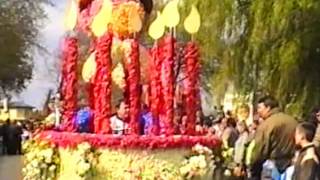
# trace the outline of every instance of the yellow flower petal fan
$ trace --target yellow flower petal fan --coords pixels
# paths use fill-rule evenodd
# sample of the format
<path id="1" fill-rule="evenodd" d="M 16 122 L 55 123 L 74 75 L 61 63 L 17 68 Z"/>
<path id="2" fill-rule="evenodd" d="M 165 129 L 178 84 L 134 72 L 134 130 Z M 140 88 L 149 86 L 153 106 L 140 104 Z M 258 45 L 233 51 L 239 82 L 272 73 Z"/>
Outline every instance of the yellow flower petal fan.
<path id="1" fill-rule="evenodd" d="M 68 30 L 73 30 L 75 27 L 77 22 L 78 14 L 78 4 L 73 0 L 71 0 L 68 8 L 67 9 L 66 17 L 64 23 L 65 28 Z"/>
<path id="2" fill-rule="evenodd" d="M 180 15 L 178 10 L 178 6 L 179 0 L 173 0 L 168 3 L 163 10 L 162 14 L 164 21 L 165 25 L 170 28 L 172 28 L 176 27 L 179 23 L 180 19 Z"/>
<path id="3" fill-rule="evenodd" d="M 165 29 L 165 25 L 164 25 L 162 16 L 160 12 L 158 10 L 157 15 L 157 17 L 150 26 L 148 32 L 149 36 L 153 38 L 155 40 L 156 40 L 162 37 L 164 33 Z"/>
<path id="4" fill-rule="evenodd" d="M 186 19 L 185 19 L 184 23 L 184 27 L 187 32 L 191 34 L 197 33 L 200 27 L 201 20 L 199 12 L 197 8 L 193 5 L 190 13 Z"/>
<path id="5" fill-rule="evenodd" d="M 93 52 L 88 58 L 84 64 L 82 70 L 82 77 L 85 82 L 89 82 L 91 78 L 95 75 L 96 71 L 95 53 L 96 52 Z"/>
<path id="6" fill-rule="evenodd" d="M 113 37 L 112 47 L 111 52 L 112 65 L 114 65 L 111 67 L 115 68 L 117 64 L 117 63 L 121 62 L 124 57 L 124 54 L 122 48 L 122 44 L 121 40 L 115 37 Z"/>
<path id="7" fill-rule="evenodd" d="M 113 6 L 111 1 L 109 0 L 103 0 L 103 3 L 101 9 L 97 15 L 95 16 L 91 25 L 91 29 L 95 36 L 100 37 L 107 31 L 109 22 L 111 21 L 112 14 L 112 10 Z"/>
<path id="8" fill-rule="evenodd" d="M 140 15 L 139 10 L 138 8 L 134 8 L 130 11 L 132 12 L 129 14 L 130 19 L 129 17 L 128 22 L 128 27 L 131 32 L 135 33 L 139 32 L 142 28 L 142 21 Z"/>
<path id="9" fill-rule="evenodd" d="M 121 88 L 125 86 L 125 82 L 124 78 L 125 76 L 123 67 L 121 63 L 118 63 L 116 67 L 112 72 L 112 79 L 115 84 Z"/>

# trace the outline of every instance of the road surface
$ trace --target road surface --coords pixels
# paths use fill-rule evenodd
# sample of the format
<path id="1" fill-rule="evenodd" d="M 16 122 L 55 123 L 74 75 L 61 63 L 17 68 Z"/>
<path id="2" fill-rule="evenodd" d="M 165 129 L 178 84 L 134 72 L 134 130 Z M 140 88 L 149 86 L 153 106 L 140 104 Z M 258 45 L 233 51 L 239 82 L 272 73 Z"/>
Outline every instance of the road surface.
<path id="1" fill-rule="evenodd" d="M 22 160 L 22 156 L 4 156 L 0 155 L 0 180 L 22 180 L 22 174 L 21 172 L 23 164 Z"/>

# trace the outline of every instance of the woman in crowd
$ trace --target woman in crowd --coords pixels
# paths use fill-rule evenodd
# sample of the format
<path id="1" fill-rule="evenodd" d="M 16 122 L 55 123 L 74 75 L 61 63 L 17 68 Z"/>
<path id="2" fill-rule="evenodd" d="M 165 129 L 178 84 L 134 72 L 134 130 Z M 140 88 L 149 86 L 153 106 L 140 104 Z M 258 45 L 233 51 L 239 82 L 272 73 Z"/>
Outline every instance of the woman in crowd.
<path id="1" fill-rule="evenodd" d="M 239 134 L 239 136 L 236 142 L 235 142 L 234 161 L 235 164 L 234 175 L 238 177 L 244 177 L 245 175 L 246 170 L 245 163 L 245 157 L 246 147 L 248 143 L 249 137 L 248 129 L 245 121 L 239 121 L 237 124 L 237 130 Z"/>

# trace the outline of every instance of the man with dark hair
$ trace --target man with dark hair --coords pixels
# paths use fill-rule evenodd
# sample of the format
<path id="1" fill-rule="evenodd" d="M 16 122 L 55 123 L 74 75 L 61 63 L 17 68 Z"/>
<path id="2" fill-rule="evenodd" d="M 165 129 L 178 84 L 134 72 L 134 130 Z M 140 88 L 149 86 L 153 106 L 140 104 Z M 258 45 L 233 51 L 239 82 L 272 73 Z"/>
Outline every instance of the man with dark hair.
<path id="1" fill-rule="evenodd" d="M 262 172 L 263 168 L 263 164 L 271 162 L 275 170 L 280 174 L 284 173 L 286 169 L 290 166 L 293 155 L 294 157 L 295 146 L 293 137 L 297 123 L 295 119 L 288 115 L 287 115 L 280 111 L 279 104 L 273 97 L 267 96 L 262 98 L 258 102 L 257 112 L 260 117 L 264 119 L 264 120 L 259 126 L 257 130 L 253 142 L 252 140 L 253 145 L 249 163 L 251 179 L 260 179 L 265 177 L 263 176 L 270 176 Z"/>
<path id="2" fill-rule="evenodd" d="M 298 125 L 295 132 L 295 139 L 296 145 L 297 145 L 301 148 L 298 155 L 294 168 L 293 180 L 319 180 L 320 178 L 320 173 L 319 158 L 317 154 L 316 153 L 315 148 L 312 142 L 314 138 L 316 132 L 316 128 L 313 124 L 305 122 Z"/>
<path id="3" fill-rule="evenodd" d="M 124 134 L 126 129 L 127 129 L 127 125 L 126 122 L 125 122 L 128 117 L 129 113 L 129 109 L 127 104 L 126 104 L 124 100 L 120 100 L 118 104 L 116 104 L 116 113 L 115 115 L 111 117 L 110 121 L 111 125 L 111 128 L 113 132 L 113 134 L 117 134 L 122 135 Z"/>

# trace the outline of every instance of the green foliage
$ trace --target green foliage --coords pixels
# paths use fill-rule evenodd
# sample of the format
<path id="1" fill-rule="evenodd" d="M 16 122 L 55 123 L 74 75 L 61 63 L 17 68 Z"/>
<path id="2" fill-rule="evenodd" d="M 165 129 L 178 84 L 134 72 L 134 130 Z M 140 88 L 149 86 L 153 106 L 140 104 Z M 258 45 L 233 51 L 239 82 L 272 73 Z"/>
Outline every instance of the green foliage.
<path id="1" fill-rule="evenodd" d="M 232 83 L 239 94 L 247 95 L 254 91 L 260 91 L 276 96 L 284 107 L 290 112 L 299 115 L 310 110 L 310 108 L 318 103 L 320 99 L 319 89 L 320 85 L 320 1 L 316 0 L 271 0 L 267 1 L 263 0 L 212 0 L 208 1 L 196 0 L 184 0 L 181 8 L 183 18 L 188 13 L 192 4 L 196 4 L 202 16 L 202 26 L 200 32 L 195 36 L 202 50 L 202 61 L 204 85 L 212 85 L 207 87 L 217 95 L 225 91 L 226 85 Z M 183 32 L 182 27 L 178 27 L 178 31 Z M 183 37 L 188 37 L 184 33 Z"/>
<path id="2" fill-rule="evenodd" d="M 37 38 L 39 33 L 40 28 L 43 24 L 39 20 L 45 18 L 45 13 L 43 7 L 44 3 L 50 3 L 46 0 L 35 0 L 29 1 L 13 0 L 7 1 L 1 0 L 0 7 L 0 43 L 2 47 L 0 49 L 0 86 L 2 93 L 6 94 L 11 91 L 21 91 L 25 87 L 25 83 L 32 78 L 32 51 L 35 50 L 35 47 L 42 48 L 37 42 Z"/>

